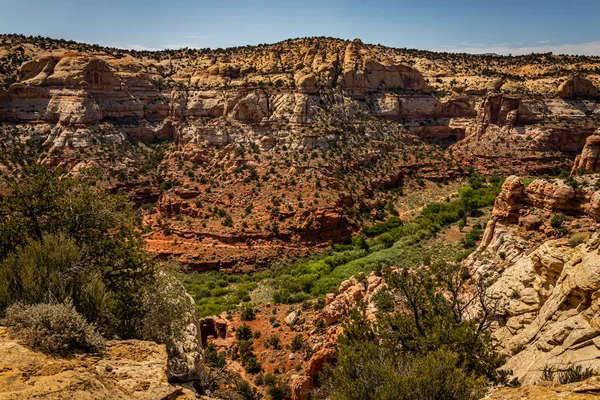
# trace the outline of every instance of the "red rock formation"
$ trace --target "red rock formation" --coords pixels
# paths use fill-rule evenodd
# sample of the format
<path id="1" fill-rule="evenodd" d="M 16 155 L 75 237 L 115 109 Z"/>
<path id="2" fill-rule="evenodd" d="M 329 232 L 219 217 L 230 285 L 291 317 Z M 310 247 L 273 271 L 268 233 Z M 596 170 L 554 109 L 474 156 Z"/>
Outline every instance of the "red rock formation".
<path id="1" fill-rule="evenodd" d="M 600 172 L 600 131 L 595 131 L 598 133 L 587 138 L 585 145 L 580 155 L 577 156 L 572 169 L 572 175 L 580 172 L 587 173 L 593 173 Z"/>
<path id="2" fill-rule="evenodd" d="M 322 370 L 324 364 L 330 360 L 331 360 L 335 352 L 335 348 L 323 348 L 314 353 L 308 362 L 306 369 L 306 375 L 313 379 L 317 377 L 318 373 Z"/>
<path id="3" fill-rule="evenodd" d="M 509 221 L 516 222 L 519 215 L 519 210 L 521 203 L 521 199 L 523 195 L 524 186 L 519 177 L 515 176 L 510 176 L 505 181 L 500 192 L 495 201 L 492 215 L 497 218 Z"/>

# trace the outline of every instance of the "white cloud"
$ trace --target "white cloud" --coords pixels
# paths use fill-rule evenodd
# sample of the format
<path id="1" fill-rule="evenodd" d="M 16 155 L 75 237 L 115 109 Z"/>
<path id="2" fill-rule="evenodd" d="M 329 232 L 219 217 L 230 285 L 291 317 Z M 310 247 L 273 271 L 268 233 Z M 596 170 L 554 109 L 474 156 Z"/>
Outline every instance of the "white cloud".
<path id="1" fill-rule="evenodd" d="M 552 42 L 549 40 L 543 40 L 539 41 L 536 41 L 537 44 L 546 44 Z"/>
<path id="2" fill-rule="evenodd" d="M 443 46 L 438 51 L 444 51 L 460 53 L 480 54 L 489 53 L 493 53 L 505 55 L 511 54 L 516 55 L 520 55 L 534 53 L 546 53 L 551 52 L 555 54 L 585 55 L 590 56 L 600 56 L 600 41 L 596 41 L 584 43 L 555 45 L 547 44 L 550 41 L 544 41 L 535 46 L 526 46 L 520 47 L 516 44 L 504 43 L 487 46 Z"/>
<path id="3" fill-rule="evenodd" d="M 163 45 L 162 49 L 166 49 L 177 50 L 184 48 L 197 48 L 198 46 L 194 44 L 188 43 L 174 43 L 172 44 L 167 44 Z"/>
<path id="4" fill-rule="evenodd" d="M 141 51 L 155 51 L 162 50 L 162 48 L 148 47 L 143 45 L 135 44 L 131 44 L 129 45 L 125 45 L 124 48 L 127 49 Z"/>

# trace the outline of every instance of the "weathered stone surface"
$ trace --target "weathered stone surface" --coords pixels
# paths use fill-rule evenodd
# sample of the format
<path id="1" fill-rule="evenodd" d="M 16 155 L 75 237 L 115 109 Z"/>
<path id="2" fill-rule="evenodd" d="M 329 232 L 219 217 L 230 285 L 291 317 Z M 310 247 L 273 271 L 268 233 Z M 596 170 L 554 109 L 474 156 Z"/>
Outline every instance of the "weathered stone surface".
<path id="1" fill-rule="evenodd" d="M 310 398 L 310 394 L 313 385 L 313 381 L 311 377 L 303 375 L 294 375 L 291 379 L 290 385 L 292 392 L 292 400 L 307 400 Z"/>
<path id="2" fill-rule="evenodd" d="M 580 172 L 587 173 L 593 173 L 600 172 L 600 133 L 596 134 L 587 138 L 585 145 L 580 155 L 578 155 L 573 165 L 572 174 Z"/>
<path id="3" fill-rule="evenodd" d="M 93 399 L 193 399 L 191 392 L 170 385 L 167 380 L 167 353 L 164 345 L 160 345 L 150 342 L 132 340 L 120 341 L 108 341 L 106 353 L 100 357 L 89 355 L 78 355 L 71 359 L 54 358 L 28 349 L 9 337 L 4 329 L 0 328 L 0 398 L 7 399 Z"/>
<path id="4" fill-rule="evenodd" d="M 576 75 L 564 81 L 559 87 L 556 93 L 559 97 L 565 98 L 576 97 L 600 97 L 600 90 L 588 79 L 580 75 Z"/>
<path id="5" fill-rule="evenodd" d="M 492 216 L 505 220 L 516 221 L 518 218 L 519 208 L 521 204 L 521 198 L 523 194 L 524 186 L 519 177 L 515 176 L 509 176 L 505 181 L 500 192 L 495 201 Z"/>
<path id="6" fill-rule="evenodd" d="M 509 370 L 526 386 L 540 381 L 544 368 L 553 368 L 560 371 L 576 365 L 596 371 L 600 370 L 600 351 L 596 343 L 600 343 L 600 324 L 597 318 L 600 308 L 598 293 L 600 289 L 600 237 L 596 231 L 597 210 L 591 204 L 596 204 L 596 193 L 584 179 L 576 189 L 561 180 L 535 180 L 525 190 L 517 177 L 509 177 L 495 204 L 493 215 L 478 251 L 470 256 L 467 263 L 480 273 L 491 273 L 498 277 L 487 293 L 497 302 L 496 309 L 500 317 L 499 324 L 493 328 L 493 336 L 500 350 L 511 355 L 503 368 Z M 569 211 L 574 221 L 569 226 L 580 230 L 578 241 L 571 241 L 567 238 L 554 239 L 548 236 L 556 235 L 556 228 L 550 226 L 551 215 L 560 210 Z M 510 188 L 518 188 L 517 193 L 510 195 Z M 518 217 L 519 227 L 515 218 L 505 218 L 511 214 Z"/>
<path id="7" fill-rule="evenodd" d="M 324 364 L 332 358 L 335 353 L 335 348 L 324 348 L 315 352 L 311 357 L 306 367 L 306 375 L 309 377 L 314 379 L 322 369 Z"/>
<path id="8" fill-rule="evenodd" d="M 588 400 L 597 399 L 600 392 L 600 377 L 594 377 L 584 381 L 565 385 L 545 383 L 517 388 L 505 388 L 497 390 L 488 395 L 484 400 L 521 400 L 525 399 L 532 400 Z"/>

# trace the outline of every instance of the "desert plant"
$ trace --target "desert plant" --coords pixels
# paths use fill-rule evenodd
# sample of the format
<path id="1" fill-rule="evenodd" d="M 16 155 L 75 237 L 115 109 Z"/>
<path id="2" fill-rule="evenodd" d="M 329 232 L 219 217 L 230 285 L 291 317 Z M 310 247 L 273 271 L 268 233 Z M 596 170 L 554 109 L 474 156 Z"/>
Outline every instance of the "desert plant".
<path id="1" fill-rule="evenodd" d="M 248 325 L 244 324 L 242 325 L 236 329 L 236 336 L 237 340 L 249 340 L 253 337 L 251 328 Z"/>
<path id="2" fill-rule="evenodd" d="M 254 374 L 258 373 L 262 371 L 262 367 L 260 363 L 255 356 L 249 356 L 245 363 L 244 368 L 247 373 Z"/>
<path id="3" fill-rule="evenodd" d="M 274 334 L 268 338 L 267 339 L 265 343 L 267 347 L 270 347 L 276 350 L 280 348 L 279 346 L 280 340 L 278 336 Z"/>
<path id="4" fill-rule="evenodd" d="M 71 297 L 74 307 L 89 321 L 95 323 L 103 333 L 126 338 L 139 336 L 139 321 L 145 311 L 142 299 L 146 287 L 156 282 L 157 276 L 156 265 L 145 249 L 137 218 L 131 204 L 124 196 L 112 194 L 96 185 L 99 176 L 83 171 L 77 178 L 61 177 L 61 171 L 40 166 L 25 167 L 20 180 L 7 180 L 7 194 L 0 197 L 0 284 L 0 311 L 13 302 L 36 303 L 42 301 L 61 302 Z M 37 283 L 41 289 L 36 291 Z"/>
<path id="5" fill-rule="evenodd" d="M 558 229 L 560 229 L 562 226 L 564 222 L 565 218 L 563 214 L 554 214 L 551 219 L 550 224 L 553 228 Z"/>
<path id="6" fill-rule="evenodd" d="M 302 335 L 300 334 L 296 334 L 293 339 L 290 345 L 290 349 L 295 352 L 296 351 L 298 351 L 302 349 L 304 345 L 304 340 Z"/>
<path id="7" fill-rule="evenodd" d="M 582 243 L 584 243 L 588 238 L 588 234 L 586 233 L 575 233 L 570 237 L 568 242 L 570 247 L 575 247 Z"/>
<path id="8" fill-rule="evenodd" d="M 566 384 L 578 382 L 585 380 L 593 376 L 593 370 L 589 368 L 584 368 L 580 365 L 576 365 L 570 366 L 565 370 L 558 373 L 558 380 L 560 384 Z"/>
<path id="9" fill-rule="evenodd" d="M 78 313 L 70 301 L 58 304 L 44 304 L 26 305 L 22 303 L 16 303 L 8 307 L 3 322 L 8 328 L 10 332 L 23 342 L 23 344 L 31 348 L 51 355 L 68 356 L 77 352 L 99 353 L 105 350 L 104 338 L 99 334 L 94 326 L 88 323 L 84 317 Z"/>
<path id="10" fill-rule="evenodd" d="M 250 321 L 254 319 L 255 315 L 255 311 L 253 307 L 244 307 L 241 312 L 240 315 L 241 320 L 244 321 Z"/>

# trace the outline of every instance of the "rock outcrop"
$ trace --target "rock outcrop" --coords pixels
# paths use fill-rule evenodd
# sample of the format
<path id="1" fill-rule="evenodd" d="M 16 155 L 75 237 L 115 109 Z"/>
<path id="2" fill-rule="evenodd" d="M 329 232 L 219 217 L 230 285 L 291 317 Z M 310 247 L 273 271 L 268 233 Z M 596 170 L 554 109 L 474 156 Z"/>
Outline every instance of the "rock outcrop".
<path id="1" fill-rule="evenodd" d="M 512 176 L 507 179 L 495 203 L 491 221 L 488 225 L 479 249 L 470 256 L 466 263 L 480 273 L 493 273 L 497 279 L 487 292 L 497 302 L 498 322 L 492 328 L 493 336 L 499 348 L 510 356 L 503 368 L 509 370 L 525 386 L 539 382 L 545 369 L 564 371 L 574 366 L 600 371 L 600 346 L 595 345 L 600 339 L 600 324 L 597 320 L 600 306 L 597 302 L 600 285 L 600 237 L 597 231 L 599 193 L 591 186 L 588 178 L 578 178 L 578 186 L 574 187 L 561 180 L 534 180 L 526 189 L 518 177 Z M 555 217 L 562 212 L 569 213 L 570 219 Z M 570 230 L 569 237 L 557 238 Z"/>
<path id="2" fill-rule="evenodd" d="M 572 174 L 580 173 L 595 173 L 600 172 L 600 131 L 597 131 L 596 134 L 587 138 L 585 145 L 580 155 L 577 156 L 573 165 Z"/>
<path id="3" fill-rule="evenodd" d="M 340 287 L 336 296 L 330 294 L 326 296 L 326 304 L 321 314 L 319 314 L 314 318 L 318 319 L 322 318 L 326 325 L 331 325 L 337 322 L 342 318 L 346 316 L 349 310 L 355 307 L 362 301 L 370 306 L 367 311 L 373 317 L 375 309 L 374 305 L 371 301 L 373 295 L 384 286 L 383 278 L 372 274 L 368 278 L 362 275 L 363 280 L 361 281 L 354 276 L 347 280 L 341 283 Z"/>
<path id="4" fill-rule="evenodd" d="M 576 75 L 564 81 L 559 87 L 556 94 L 560 97 L 564 98 L 579 97 L 600 97 L 600 90 L 588 79 L 580 75 Z"/>
<path id="5" fill-rule="evenodd" d="M 600 392 L 600 377 L 594 377 L 583 381 L 574 383 L 562 385 L 547 383 L 542 383 L 535 385 L 530 385 L 518 388 L 505 388 L 494 391 L 483 400 L 520 400 L 524 399 L 533 400 L 590 400 L 597 399 Z"/>
<path id="6" fill-rule="evenodd" d="M 9 337 L 5 329 L 0 326 L 0 398 L 7 399 L 78 399 L 140 399 L 157 400 L 192 399 L 196 396 L 187 390 L 170 385 L 167 379 L 167 353 L 164 345 L 134 340 L 108 341 L 106 352 L 103 356 L 79 355 L 69 359 L 54 358 L 25 348 L 13 339 Z"/>

